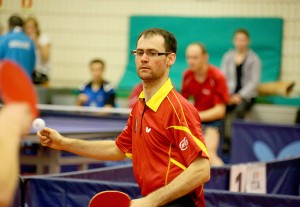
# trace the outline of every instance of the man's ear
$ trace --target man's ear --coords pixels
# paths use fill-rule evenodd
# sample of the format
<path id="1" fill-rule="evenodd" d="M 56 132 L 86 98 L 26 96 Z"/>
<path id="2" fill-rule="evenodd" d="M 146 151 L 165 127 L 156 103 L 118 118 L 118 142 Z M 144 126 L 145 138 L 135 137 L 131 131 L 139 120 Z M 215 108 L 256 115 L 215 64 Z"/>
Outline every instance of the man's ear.
<path id="1" fill-rule="evenodd" d="M 170 67 L 175 63 L 176 59 L 176 54 L 174 53 L 172 53 L 168 55 L 167 58 L 167 65 Z"/>

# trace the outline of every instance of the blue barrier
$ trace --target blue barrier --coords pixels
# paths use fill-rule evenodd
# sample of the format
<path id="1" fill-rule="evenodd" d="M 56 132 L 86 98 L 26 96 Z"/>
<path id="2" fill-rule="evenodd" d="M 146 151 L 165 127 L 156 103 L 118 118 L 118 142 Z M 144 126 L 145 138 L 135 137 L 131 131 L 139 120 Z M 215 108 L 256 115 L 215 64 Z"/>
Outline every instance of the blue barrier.
<path id="1" fill-rule="evenodd" d="M 294 158 L 296 159 L 283 160 L 285 161 L 267 163 L 267 193 L 274 194 L 299 195 L 298 196 L 300 195 L 299 189 L 300 185 L 300 158 Z"/>
<path id="2" fill-rule="evenodd" d="M 140 192 L 139 188 L 137 184 L 129 183 L 112 182 L 102 181 L 84 180 L 80 179 L 58 178 L 33 178 L 25 180 L 25 200 L 26 206 L 31 207 L 64 207 L 68 206 L 73 207 L 84 207 L 88 206 L 89 201 L 96 193 L 107 190 L 116 190 L 124 192 L 131 196 L 131 198 L 136 198 L 140 196 Z"/>
<path id="3" fill-rule="evenodd" d="M 128 193 L 133 198 L 140 197 L 140 191 L 138 186 L 135 182 L 132 171 L 132 165 L 125 165 L 127 166 L 112 167 L 90 170 L 68 173 L 40 176 L 32 176 L 22 177 L 23 184 L 18 191 L 14 207 L 20 207 L 20 202 L 22 203 L 21 194 L 24 197 L 28 207 L 43 206 L 43 207 L 52 206 L 73 206 L 71 207 L 87 206 L 88 202 L 93 195 L 101 191 L 108 190 L 119 190 Z M 230 166 L 218 167 L 211 168 L 211 180 L 205 186 L 205 192 L 208 207 L 213 206 L 228 206 L 232 207 L 239 206 L 245 206 L 240 204 L 247 201 L 251 207 L 270 206 L 268 202 L 278 202 L 279 206 L 284 206 L 293 207 L 295 203 L 299 202 L 300 176 L 300 158 L 270 162 L 266 163 L 267 173 L 267 195 L 246 194 L 234 193 L 228 191 L 229 187 Z"/>
<path id="4" fill-rule="evenodd" d="M 273 194 L 294 195 L 299 195 L 300 181 L 300 157 L 296 158 L 278 161 L 266 162 L 267 173 L 267 193 Z M 49 178 L 49 177 L 82 179 L 93 180 L 109 181 L 118 182 L 125 182 L 136 183 L 133 173 L 132 165 L 131 164 L 124 166 L 109 167 L 97 169 L 80 171 L 68 173 L 54 174 L 43 176 L 33 176 L 39 178 Z M 222 167 L 211 167 L 211 178 L 209 182 L 205 184 L 205 189 L 229 190 L 230 164 Z M 27 177 L 22 177 L 25 179 L 33 177 L 31 176 Z"/>
<path id="5" fill-rule="evenodd" d="M 230 170 L 230 166 L 225 166 L 223 167 L 212 167 L 211 170 L 211 177 L 209 182 L 204 185 L 205 189 L 210 189 L 225 190 L 229 190 L 229 184 Z"/>
<path id="6" fill-rule="evenodd" d="M 67 206 L 74 207 L 80 207 L 87 206 L 92 196 L 98 192 L 106 190 L 119 190 L 129 194 L 134 199 L 140 196 L 139 188 L 136 184 L 128 183 L 107 182 L 64 178 L 49 178 L 45 179 L 37 178 L 26 180 L 26 205 L 29 207 L 41 206 L 46 207 L 50 207 L 54 206 L 59 207 L 63 207 Z M 267 206 L 286 207 L 296 207 L 300 206 L 300 198 L 297 196 L 286 196 L 271 194 L 261 195 L 263 194 L 256 194 L 236 193 L 218 190 L 205 190 L 205 195 L 207 207 L 225 207 L 223 206 L 238 207 L 244 206 L 251 207 L 263 207 Z"/>
<path id="7" fill-rule="evenodd" d="M 233 131 L 231 145 L 231 163 L 240 163 L 258 161 L 270 161 L 278 159 L 283 159 L 287 158 L 300 156 L 300 125 L 286 125 L 254 123 L 247 122 L 243 121 L 235 121 L 233 124 Z"/>
<path id="8" fill-rule="evenodd" d="M 286 196 L 270 194 L 262 195 L 263 194 L 235 193 L 226 191 L 216 190 L 206 190 L 205 192 L 206 206 L 209 207 L 264 207 L 268 206 L 285 207 L 300 207 L 300 198 L 297 196 Z"/>
<path id="9" fill-rule="evenodd" d="M 133 173 L 133 171 L 132 164 L 128 164 L 123 166 L 119 166 L 107 167 L 98 169 L 88 170 L 73 172 L 56 174 L 48 175 L 48 177 L 57 177 L 74 178 L 81 179 L 100 180 L 104 181 L 125 182 L 129 182 L 136 183 Z"/>
<path id="10" fill-rule="evenodd" d="M 22 186 L 23 180 L 22 182 L 21 178 L 19 178 L 19 181 L 17 190 L 16 190 L 14 199 L 12 204 L 11 207 L 20 207 L 22 203 Z"/>
<path id="11" fill-rule="evenodd" d="M 300 156 L 299 158 L 287 159 L 289 160 L 275 161 L 266 163 L 267 173 L 267 193 L 270 194 L 295 195 L 300 195 L 299 189 L 300 187 Z M 229 190 L 230 165 L 223 167 L 216 167 L 211 169 L 211 180 L 205 184 L 205 189 Z"/>

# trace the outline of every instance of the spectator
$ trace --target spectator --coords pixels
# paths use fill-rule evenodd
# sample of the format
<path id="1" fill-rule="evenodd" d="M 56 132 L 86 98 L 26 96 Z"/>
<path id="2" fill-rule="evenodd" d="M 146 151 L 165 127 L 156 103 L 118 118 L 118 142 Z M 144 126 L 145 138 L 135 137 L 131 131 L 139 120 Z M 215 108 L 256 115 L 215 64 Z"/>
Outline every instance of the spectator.
<path id="1" fill-rule="evenodd" d="M 223 165 L 223 161 L 218 157 L 217 150 L 219 145 L 220 133 L 220 128 L 222 125 L 222 121 L 225 115 L 226 109 L 226 104 L 229 100 L 229 96 L 225 78 L 221 71 L 208 63 L 208 54 L 204 46 L 199 43 L 192 43 L 187 47 L 186 56 L 189 68 L 185 71 L 183 79 L 182 90 L 182 95 L 187 99 L 191 98 L 194 99 L 194 105 L 199 112 L 202 123 L 202 130 L 204 133 L 205 140 L 210 158 L 210 165 L 219 166 Z"/>
<path id="2" fill-rule="evenodd" d="M 133 107 L 138 99 L 140 94 L 143 90 L 143 88 L 142 83 L 138 83 L 133 89 L 129 97 L 129 105 L 128 103 L 129 108 L 133 108 Z"/>
<path id="3" fill-rule="evenodd" d="M 13 60 L 23 68 L 31 78 L 32 73 L 34 69 L 36 59 L 35 52 L 35 47 L 33 41 L 24 33 L 22 29 L 23 25 L 23 21 L 22 18 L 16 15 L 12 15 L 8 21 L 10 31 L 5 35 L 2 36 L 0 40 L 0 60 L 7 59 Z"/>
<path id="4" fill-rule="evenodd" d="M 25 21 L 24 25 L 24 29 L 28 36 L 32 39 L 35 44 L 36 48 L 36 59 L 35 70 L 33 74 L 33 81 L 38 84 L 45 83 L 47 83 L 49 78 L 49 74 L 51 66 L 50 65 L 50 55 L 51 43 L 50 39 L 46 34 L 41 32 L 37 19 L 34 17 L 28 17 Z"/>
<path id="5" fill-rule="evenodd" d="M 261 62 L 259 58 L 254 51 L 249 48 L 250 41 L 250 37 L 248 31 L 244 29 L 239 29 L 235 31 L 233 41 L 235 49 L 230 51 L 225 54 L 223 58 L 221 67 L 227 79 L 230 93 L 231 94 L 229 104 L 227 108 L 228 112 L 235 111 L 236 113 L 236 117 L 242 119 L 244 118 L 246 113 L 252 106 L 255 102 L 255 98 L 258 94 L 257 90 L 260 79 L 261 66 Z"/>
<path id="6" fill-rule="evenodd" d="M 92 77 L 92 80 L 88 83 L 84 85 L 80 88 L 80 90 L 79 94 L 77 98 L 77 105 L 84 106 L 110 107 L 115 107 L 115 93 L 114 89 L 108 82 L 103 79 L 104 70 L 105 68 L 105 62 L 99 59 L 95 59 L 90 62 L 90 69 Z"/>

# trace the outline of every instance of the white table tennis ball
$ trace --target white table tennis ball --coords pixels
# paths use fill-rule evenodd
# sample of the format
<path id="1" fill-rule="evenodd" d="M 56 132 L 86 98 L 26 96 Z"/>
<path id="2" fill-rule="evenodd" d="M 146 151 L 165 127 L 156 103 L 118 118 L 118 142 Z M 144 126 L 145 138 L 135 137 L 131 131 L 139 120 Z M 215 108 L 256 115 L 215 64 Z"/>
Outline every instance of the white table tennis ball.
<path id="1" fill-rule="evenodd" d="M 34 120 L 32 124 L 33 129 L 35 129 L 37 131 L 42 130 L 45 126 L 45 121 L 43 119 L 39 118 L 38 118 Z"/>

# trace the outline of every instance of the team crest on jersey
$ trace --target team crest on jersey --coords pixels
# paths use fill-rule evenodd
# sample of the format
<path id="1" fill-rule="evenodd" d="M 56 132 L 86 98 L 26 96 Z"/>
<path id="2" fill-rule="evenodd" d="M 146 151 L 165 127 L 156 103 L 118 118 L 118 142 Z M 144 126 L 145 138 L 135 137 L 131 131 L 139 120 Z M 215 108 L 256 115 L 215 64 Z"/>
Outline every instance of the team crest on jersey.
<path id="1" fill-rule="evenodd" d="M 204 95 L 210 95 L 211 93 L 211 91 L 207 89 L 203 89 L 202 92 Z"/>
<path id="2" fill-rule="evenodd" d="M 150 133 L 151 129 L 150 127 L 146 127 L 146 132 L 149 133 Z"/>
<path id="3" fill-rule="evenodd" d="M 183 151 L 184 151 L 188 148 L 188 144 L 189 144 L 187 139 L 185 136 L 183 139 L 179 144 L 179 148 Z"/>

